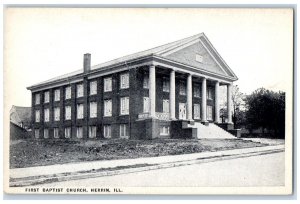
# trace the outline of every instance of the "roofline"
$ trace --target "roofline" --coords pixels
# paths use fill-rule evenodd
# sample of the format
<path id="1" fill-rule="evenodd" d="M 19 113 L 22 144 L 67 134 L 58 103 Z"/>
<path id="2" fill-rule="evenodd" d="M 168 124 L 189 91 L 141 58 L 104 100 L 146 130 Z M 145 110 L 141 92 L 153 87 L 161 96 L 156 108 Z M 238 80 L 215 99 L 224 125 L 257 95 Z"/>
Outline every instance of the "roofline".
<path id="1" fill-rule="evenodd" d="M 162 57 L 154 54 L 149 55 L 133 59 L 129 61 L 126 61 L 105 67 L 100 68 L 92 70 L 88 73 L 82 73 L 72 76 L 63 78 L 45 83 L 40 84 L 38 85 L 27 87 L 27 89 L 33 91 L 34 89 L 38 89 L 44 86 L 48 86 L 57 84 L 58 83 L 62 83 L 67 80 L 67 81 L 71 81 L 74 80 L 74 82 L 78 82 L 76 80 L 81 77 L 88 76 L 95 74 L 96 74 L 101 71 L 110 71 L 110 69 L 116 68 L 120 66 L 129 66 L 126 64 L 129 64 L 144 60 L 151 59 L 158 59 L 181 66 L 194 69 L 196 71 L 200 71 L 205 74 L 216 77 L 216 78 L 220 78 L 231 81 L 236 81 L 238 77 L 233 77 L 221 75 L 216 73 L 192 66 L 179 62 Z"/>
<path id="2" fill-rule="evenodd" d="M 144 56 L 135 58 L 129 61 L 125 61 L 121 62 L 111 65 L 105 67 L 101 67 L 96 69 L 91 70 L 87 73 L 83 73 L 83 72 L 79 74 L 72 76 L 66 77 L 52 81 L 51 81 L 44 83 L 43 82 L 37 85 L 32 85 L 34 86 L 25 87 L 29 90 L 32 90 L 39 87 L 53 84 L 65 81 L 66 79 L 70 80 L 75 79 L 78 77 L 81 77 L 91 75 L 96 73 L 100 71 L 106 71 L 113 68 L 131 63 L 149 58 L 153 56 L 153 54 L 152 54 Z"/>
<path id="3" fill-rule="evenodd" d="M 216 53 L 219 58 L 224 64 L 228 69 L 232 75 L 236 78 L 237 81 L 238 79 L 238 77 L 236 75 L 225 61 L 218 52 L 207 37 L 203 32 L 203 36 L 208 43 L 211 47 L 215 53 Z"/>

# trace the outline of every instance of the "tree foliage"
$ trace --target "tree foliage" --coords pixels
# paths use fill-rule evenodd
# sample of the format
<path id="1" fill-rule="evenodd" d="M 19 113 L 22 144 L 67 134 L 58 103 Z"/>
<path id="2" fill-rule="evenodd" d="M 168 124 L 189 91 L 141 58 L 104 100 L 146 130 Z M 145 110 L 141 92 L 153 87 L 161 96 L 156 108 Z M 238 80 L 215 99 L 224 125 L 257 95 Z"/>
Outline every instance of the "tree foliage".
<path id="1" fill-rule="evenodd" d="M 246 112 L 246 118 L 248 129 L 253 129 L 262 128 L 264 134 L 265 129 L 269 130 L 270 136 L 275 137 L 284 138 L 285 124 L 285 92 L 275 92 L 268 90 L 264 88 L 260 88 L 255 91 L 250 95 L 245 98 Z"/>

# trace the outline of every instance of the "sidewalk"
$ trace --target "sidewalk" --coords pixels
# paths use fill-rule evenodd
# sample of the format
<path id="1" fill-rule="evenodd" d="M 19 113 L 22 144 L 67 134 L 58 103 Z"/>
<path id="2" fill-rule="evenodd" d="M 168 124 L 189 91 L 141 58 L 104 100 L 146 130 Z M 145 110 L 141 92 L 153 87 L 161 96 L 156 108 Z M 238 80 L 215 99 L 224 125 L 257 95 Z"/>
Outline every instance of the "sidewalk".
<path id="1" fill-rule="evenodd" d="M 36 177 L 48 175 L 53 175 L 57 174 L 70 173 L 82 172 L 100 169 L 111 169 L 119 167 L 118 169 L 126 169 L 126 167 L 137 165 L 152 166 L 152 170 L 154 165 L 168 164 L 180 162 L 185 162 L 205 159 L 212 158 L 221 158 L 227 156 L 241 156 L 241 157 L 250 153 L 260 153 L 276 151 L 284 151 L 284 145 L 277 145 L 271 146 L 239 149 L 222 151 L 197 153 L 181 155 L 177 155 L 156 157 L 143 158 L 131 159 L 119 160 L 97 161 L 74 163 L 69 163 L 65 164 L 44 166 L 24 168 L 10 169 L 10 178 L 19 179 L 30 177 Z"/>

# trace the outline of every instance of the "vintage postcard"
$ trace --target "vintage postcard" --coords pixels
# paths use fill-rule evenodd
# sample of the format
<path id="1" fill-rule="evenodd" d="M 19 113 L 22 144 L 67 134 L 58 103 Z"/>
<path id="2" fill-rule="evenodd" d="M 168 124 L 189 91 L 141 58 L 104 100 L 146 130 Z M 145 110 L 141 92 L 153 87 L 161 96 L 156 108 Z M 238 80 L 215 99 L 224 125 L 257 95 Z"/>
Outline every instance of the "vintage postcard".
<path id="1" fill-rule="evenodd" d="M 293 33 L 293 8 L 268 9 L 232 8 L 30 8 L 6 7 L 4 11 L 4 185 L 4 193 L 15 194 L 161 194 L 199 195 L 203 194 L 260 195 L 290 195 L 293 191 L 292 159 L 293 151 Z"/>

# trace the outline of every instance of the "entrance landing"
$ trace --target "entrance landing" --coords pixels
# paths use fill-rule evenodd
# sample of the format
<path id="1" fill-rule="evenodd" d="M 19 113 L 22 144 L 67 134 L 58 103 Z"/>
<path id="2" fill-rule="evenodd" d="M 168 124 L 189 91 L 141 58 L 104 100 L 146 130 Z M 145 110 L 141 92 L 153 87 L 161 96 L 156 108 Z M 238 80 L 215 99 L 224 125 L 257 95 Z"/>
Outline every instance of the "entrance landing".
<path id="1" fill-rule="evenodd" d="M 189 125 L 189 127 L 197 128 L 197 138 L 200 139 L 205 139 L 203 138 L 210 139 L 236 139 L 236 137 L 218 126 L 212 123 L 210 123 L 207 126 L 202 124 L 198 122 L 195 122 L 194 125 Z"/>

